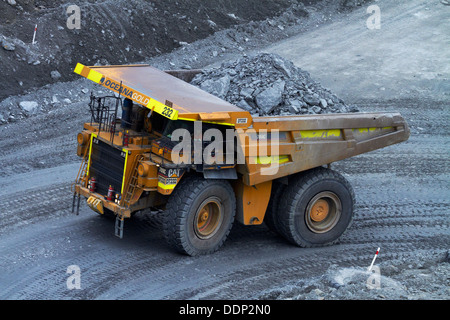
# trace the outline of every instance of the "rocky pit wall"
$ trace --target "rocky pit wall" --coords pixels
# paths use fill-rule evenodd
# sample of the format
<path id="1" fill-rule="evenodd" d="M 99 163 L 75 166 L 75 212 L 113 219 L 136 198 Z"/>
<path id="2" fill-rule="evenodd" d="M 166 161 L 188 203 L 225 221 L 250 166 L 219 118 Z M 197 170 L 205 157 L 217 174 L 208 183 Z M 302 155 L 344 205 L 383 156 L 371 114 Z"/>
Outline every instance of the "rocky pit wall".
<path id="1" fill-rule="evenodd" d="M 97 0 L 64 1 L 56 0 L 0 0 L 0 68 L 3 78 L 9 81 L 0 81 L 0 101 L 11 95 L 23 94 L 26 90 L 48 84 L 76 79 L 72 71 L 78 61 L 86 65 L 131 64 L 171 51 L 182 46 L 207 37 L 218 31 L 239 24 L 262 20 L 279 14 L 290 6 L 302 2 L 287 0 L 251 0 L 247 1 L 229 0 L 204 1 L 200 0 L 155 1 L 135 0 L 119 0 L 115 1 Z M 80 10 L 80 29 L 71 29 L 75 11 L 66 10 L 74 3 Z M 32 44 L 35 25 L 37 24 L 36 43 Z"/>

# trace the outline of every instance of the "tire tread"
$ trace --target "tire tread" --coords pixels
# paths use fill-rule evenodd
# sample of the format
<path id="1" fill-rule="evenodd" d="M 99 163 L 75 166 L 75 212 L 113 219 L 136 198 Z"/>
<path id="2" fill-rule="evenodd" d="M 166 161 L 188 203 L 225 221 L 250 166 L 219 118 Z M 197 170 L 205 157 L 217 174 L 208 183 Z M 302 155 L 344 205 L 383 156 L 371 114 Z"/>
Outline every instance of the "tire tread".
<path id="1" fill-rule="evenodd" d="M 190 208 L 195 200 L 197 194 L 213 183 L 220 184 L 229 190 L 230 194 L 234 194 L 232 187 L 226 180 L 207 180 L 200 176 L 192 175 L 183 179 L 170 196 L 164 215 L 163 224 L 163 229 L 164 235 L 169 246 L 179 252 L 192 256 L 199 255 L 201 253 L 194 249 L 188 244 L 188 240 L 184 231 L 186 228 L 185 224 L 187 220 L 186 218 Z M 209 254 L 215 252 L 222 246 L 231 230 L 232 222 L 225 234 L 220 242 L 216 246 L 201 254 Z M 232 221 L 234 220 L 236 205 L 235 199 L 232 199 Z"/>
<path id="2" fill-rule="evenodd" d="M 355 195 L 352 187 L 348 181 L 340 174 L 330 169 L 319 167 L 296 175 L 291 178 L 288 187 L 285 191 L 284 197 L 280 201 L 279 207 L 280 209 L 280 216 L 278 220 L 278 227 L 282 236 L 291 243 L 306 248 L 328 246 L 337 243 L 344 233 L 339 237 L 333 241 L 322 244 L 313 244 L 296 235 L 295 230 L 295 214 L 294 214 L 298 202 L 303 193 L 312 185 L 318 181 L 328 179 L 334 179 L 342 183 L 350 192 L 353 205 L 355 202 Z M 353 219 L 353 213 L 349 224 L 346 229 L 347 230 L 351 226 Z"/>

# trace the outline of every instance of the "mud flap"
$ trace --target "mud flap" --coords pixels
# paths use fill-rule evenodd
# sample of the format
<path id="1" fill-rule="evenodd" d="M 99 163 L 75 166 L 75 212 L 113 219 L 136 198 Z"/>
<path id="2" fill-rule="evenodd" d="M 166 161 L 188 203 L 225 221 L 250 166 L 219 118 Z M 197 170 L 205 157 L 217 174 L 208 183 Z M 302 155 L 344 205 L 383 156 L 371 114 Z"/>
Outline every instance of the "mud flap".
<path id="1" fill-rule="evenodd" d="M 203 171 L 203 175 L 205 179 L 218 179 L 235 180 L 238 178 L 237 173 L 235 168 L 226 168 L 228 169 L 214 170 L 216 169 L 205 170 Z"/>

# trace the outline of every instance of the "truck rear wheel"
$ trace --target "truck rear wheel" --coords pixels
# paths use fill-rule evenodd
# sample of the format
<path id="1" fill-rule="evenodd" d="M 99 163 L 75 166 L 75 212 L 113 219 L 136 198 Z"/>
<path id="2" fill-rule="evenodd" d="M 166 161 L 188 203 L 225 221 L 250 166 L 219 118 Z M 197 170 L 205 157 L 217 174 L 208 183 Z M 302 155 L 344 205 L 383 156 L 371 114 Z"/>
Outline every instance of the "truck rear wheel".
<path id="1" fill-rule="evenodd" d="M 350 225 L 353 219 L 354 193 L 352 188 L 348 181 L 340 174 L 332 170 L 319 167 L 300 175 L 286 187 L 284 198 L 280 201 L 279 224 L 280 230 L 283 236 L 289 241 L 301 247 L 316 247 L 330 245 L 336 243 Z"/>
<path id="2" fill-rule="evenodd" d="M 207 180 L 197 176 L 185 177 L 172 193 L 167 204 L 163 221 L 164 233 L 168 244 L 178 251 L 185 254 L 193 256 L 215 252 L 223 245 L 231 229 L 234 219 L 236 208 L 235 192 L 227 180 Z"/>

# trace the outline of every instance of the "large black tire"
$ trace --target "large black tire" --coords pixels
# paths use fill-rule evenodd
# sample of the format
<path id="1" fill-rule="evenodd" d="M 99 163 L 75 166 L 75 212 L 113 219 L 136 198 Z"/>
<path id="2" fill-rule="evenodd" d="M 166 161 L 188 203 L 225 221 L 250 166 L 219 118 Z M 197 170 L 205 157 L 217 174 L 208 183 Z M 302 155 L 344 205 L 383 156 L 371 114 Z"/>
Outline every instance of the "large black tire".
<path id="1" fill-rule="evenodd" d="M 171 194 L 164 213 L 163 224 L 164 234 L 168 244 L 178 252 L 192 256 L 212 253 L 218 250 L 224 243 L 232 227 L 234 220 L 236 208 L 236 201 L 234 191 L 228 181 L 224 180 L 207 180 L 202 177 L 196 176 L 190 176 L 184 178 Z"/>
<path id="2" fill-rule="evenodd" d="M 353 189 L 347 180 L 341 174 L 329 169 L 320 167 L 298 175 L 297 179 L 292 179 L 286 189 L 283 197 L 280 202 L 279 226 L 281 233 L 287 240 L 296 245 L 303 247 L 317 247 L 329 245 L 336 243 L 341 237 L 351 224 L 353 219 L 353 211 L 355 199 Z"/>
<path id="3" fill-rule="evenodd" d="M 274 181 L 272 187 L 271 196 L 267 208 L 264 219 L 266 226 L 272 231 L 280 235 L 279 221 L 278 223 L 279 217 L 279 206 L 280 200 L 283 195 L 286 185 L 280 182 Z"/>

